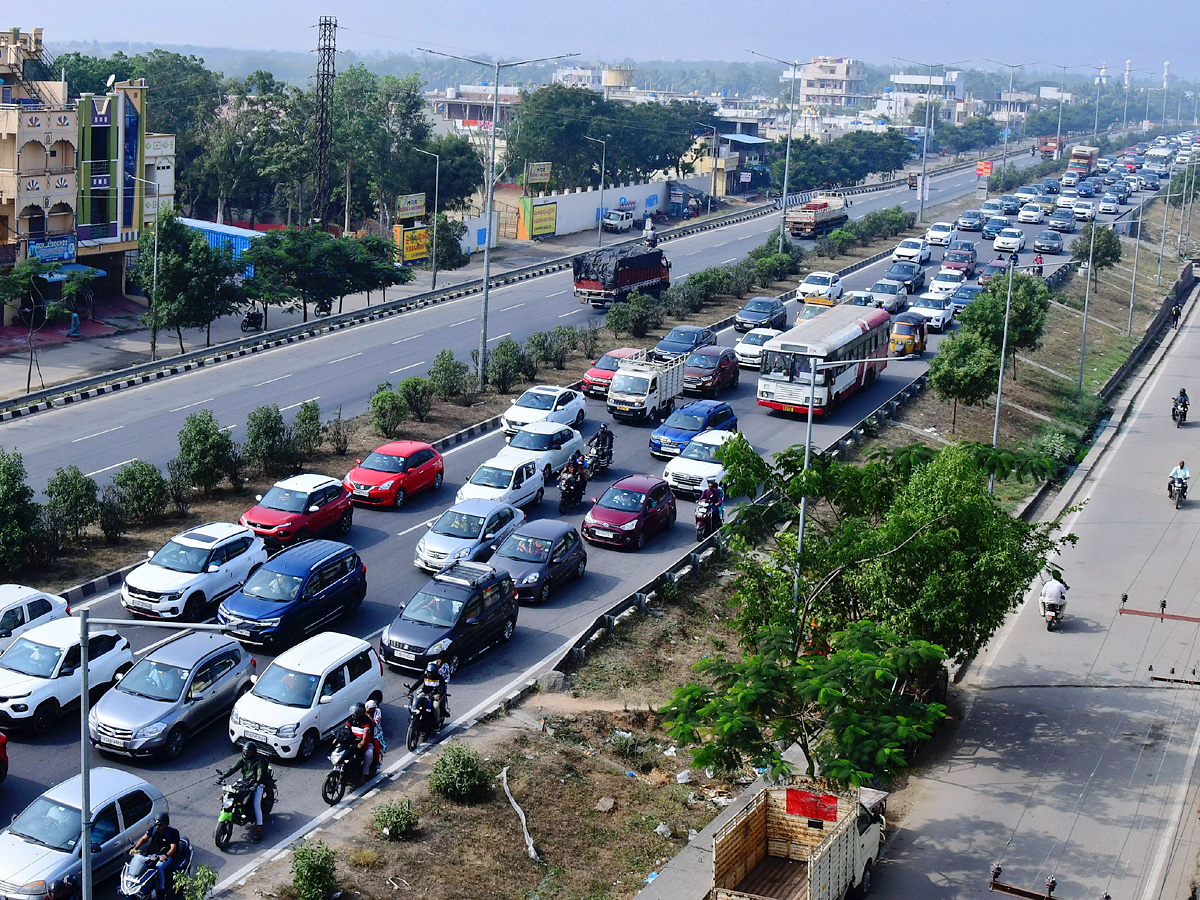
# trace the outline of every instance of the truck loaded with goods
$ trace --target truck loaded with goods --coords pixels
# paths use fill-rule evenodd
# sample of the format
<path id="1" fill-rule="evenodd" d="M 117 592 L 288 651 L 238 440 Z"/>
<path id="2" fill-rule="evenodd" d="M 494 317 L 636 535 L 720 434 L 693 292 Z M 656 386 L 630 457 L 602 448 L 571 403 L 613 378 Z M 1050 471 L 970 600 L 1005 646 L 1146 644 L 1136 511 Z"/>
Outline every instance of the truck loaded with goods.
<path id="1" fill-rule="evenodd" d="M 851 203 L 842 193 L 830 191 L 813 193 L 811 200 L 788 211 L 785 221 L 789 232 L 793 237 L 815 237 L 832 231 L 849 221 L 848 209 Z"/>
<path id="2" fill-rule="evenodd" d="M 670 284 L 670 264 L 661 249 L 649 249 L 644 243 L 626 246 L 598 249 L 575 257 L 572 262 L 575 297 L 599 310 L 612 303 L 624 301 L 633 291 L 656 296 Z"/>

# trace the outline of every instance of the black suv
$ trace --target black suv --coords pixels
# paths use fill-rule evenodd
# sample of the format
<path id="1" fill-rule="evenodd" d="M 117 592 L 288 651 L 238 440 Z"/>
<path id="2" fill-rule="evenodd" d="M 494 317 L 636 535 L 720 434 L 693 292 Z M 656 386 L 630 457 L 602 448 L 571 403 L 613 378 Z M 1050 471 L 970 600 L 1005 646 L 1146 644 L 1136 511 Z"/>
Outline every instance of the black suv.
<path id="1" fill-rule="evenodd" d="M 388 666 L 422 672 L 428 663 L 441 655 L 453 674 L 465 663 L 496 643 L 509 641 L 514 636 L 519 608 L 512 579 L 507 572 L 477 562 L 459 562 L 434 575 L 407 603 L 401 606 L 399 615 L 383 630 L 380 640 L 380 654 Z"/>

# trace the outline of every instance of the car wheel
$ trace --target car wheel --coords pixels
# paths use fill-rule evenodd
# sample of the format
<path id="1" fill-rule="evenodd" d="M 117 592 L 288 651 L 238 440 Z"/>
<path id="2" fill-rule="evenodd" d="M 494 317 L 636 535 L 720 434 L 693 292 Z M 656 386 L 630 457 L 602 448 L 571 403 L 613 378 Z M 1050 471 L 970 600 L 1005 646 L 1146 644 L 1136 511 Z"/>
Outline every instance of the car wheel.
<path id="1" fill-rule="evenodd" d="M 202 618 L 205 601 L 204 595 L 198 592 L 191 595 L 187 600 L 184 607 L 182 616 L 185 621 L 195 623 L 200 622 Z"/>
<path id="2" fill-rule="evenodd" d="M 342 536 L 347 535 L 352 528 L 353 522 L 353 507 L 349 507 L 338 522 L 337 533 Z"/>
<path id="3" fill-rule="evenodd" d="M 739 386 L 740 380 L 740 370 L 735 370 L 733 378 L 730 383 L 730 387 L 735 389 Z"/>
<path id="4" fill-rule="evenodd" d="M 582 556 L 575 570 L 574 577 L 577 580 L 583 578 L 586 572 L 587 560 L 587 556 Z"/>
<path id="5" fill-rule="evenodd" d="M 543 479 L 546 484 L 550 483 L 553 473 L 552 467 L 548 463 L 543 470 Z"/>
<path id="6" fill-rule="evenodd" d="M 304 736 L 298 749 L 297 758 L 298 762 L 305 762 L 312 758 L 317 748 L 319 741 L 319 735 L 316 729 L 310 729 Z"/>
<path id="7" fill-rule="evenodd" d="M 677 509 L 672 508 L 672 510 L 666 526 L 666 530 L 670 530 L 674 528 L 677 520 Z"/>
<path id="8" fill-rule="evenodd" d="M 401 487 L 397 488 L 393 502 L 393 508 L 398 509 L 403 507 L 406 500 L 407 493 L 405 488 Z"/>
<path id="9" fill-rule="evenodd" d="M 441 488 L 443 483 L 444 477 L 443 470 L 436 473 L 436 474 L 432 484 L 432 489 L 437 490 Z"/>
<path id="10" fill-rule="evenodd" d="M 187 732 L 183 725 L 176 725 L 168 734 L 164 747 L 163 755 L 166 760 L 174 760 L 180 755 L 184 748 L 187 738 Z"/>
<path id="11" fill-rule="evenodd" d="M 59 712 L 57 703 L 53 700 L 47 700 L 37 708 L 32 719 L 32 728 L 34 733 L 39 736 L 45 735 L 52 729 L 58 718 Z"/>
<path id="12" fill-rule="evenodd" d="M 460 667 L 460 658 L 457 652 L 454 652 L 446 662 L 447 667 L 452 677 L 457 674 Z"/>
<path id="13" fill-rule="evenodd" d="M 578 430 L 582 425 L 585 419 L 585 410 L 580 409 L 577 415 L 574 420 L 573 425 Z"/>
<path id="14" fill-rule="evenodd" d="M 543 585 L 538 597 L 538 602 L 544 605 L 549 602 L 551 594 L 551 586 L 548 578 Z"/>
<path id="15" fill-rule="evenodd" d="M 511 640 L 515 633 L 516 623 L 516 617 L 511 617 L 506 622 L 501 633 L 501 637 L 504 642 L 507 642 Z"/>
<path id="16" fill-rule="evenodd" d="M 535 495 L 531 505 L 536 506 L 542 503 L 544 496 L 544 488 L 539 488 Z"/>
<path id="17" fill-rule="evenodd" d="M 644 532 L 639 532 L 635 539 L 634 548 L 639 551 L 643 549 L 645 545 L 645 533 Z"/>

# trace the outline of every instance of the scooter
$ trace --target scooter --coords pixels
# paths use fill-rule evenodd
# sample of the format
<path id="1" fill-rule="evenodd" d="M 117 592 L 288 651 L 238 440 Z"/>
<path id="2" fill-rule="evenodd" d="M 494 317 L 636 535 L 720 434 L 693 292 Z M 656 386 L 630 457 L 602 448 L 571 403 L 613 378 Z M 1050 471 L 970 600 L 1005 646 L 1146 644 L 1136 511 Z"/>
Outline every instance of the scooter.
<path id="1" fill-rule="evenodd" d="M 1048 631 L 1053 631 L 1057 629 L 1065 618 L 1065 601 L 1061 602 L 1052 600 L 1043 602 L 1043 617 L 1045 618 Z"/>
<path id="2" fill-rule="evenodd" d="M 227 786 L 218 772 L 218 778 L 216 782 L 222 789 L 222 804 L 214 834 L 214 842 L 219 850 L 224 851 L 230 844 L 234 825 L 255 825 L 253 802 L 254 785 L 242 779 Z M 268 766 L 268 779 L 264 787 L 261 803 L 261 807 L 264 823 L 269 817 L 277 796 L 277 786 Z"/>
<path id="3" fill-rule="evenodd" d="M 327 775 L 322 786 L 322 799 L 329 805 L 334 805 L 341 800 L 347 789 L 353 789 L 358 785 L 362 770 L 363 757 L 358 745 L 358 740 L 349 727 L 344 727 L 336 737 L 334 748 L 329 758 L 333 768 Z M 379 760 L 375 759 L 372 766 L 372 772 L 378 769 Z"/>
<path id="4" fill-rule="evenodd" d="M 559 481 L 560 492 L 559 515 L 566 515 L 578 509 L 582 503 L 583 494 L 585 489 L 585 482 L 581 477 L 563 475 Z"/>
<path id="5" fill-rule="evenodd" d="M 243 333 L 247 333 L 253 330 L 261 330 L 263 326 L 263 312 L 253 307 L 247 310 L 241 322 L 241 329 Z"/>
<path id="6" fill-rule="evenodd" d="M 696 539 L 697 543 L 704 542 L 719 526 L 717 511 L 712 504 L 705 500 L 698 500 L 696 505 L 695 514 Z"/>
<path id="7" fill-rule="evenodd" d="M 409 751 L 415 751 L 424 738 L 432 738 L 441 731 L 444 722 L 437 696 L 422 690 L 411 694 L 409 709 L 409 723 L 406 739 L 406 745 Z"/>
<path id="8" fill-rule="evenodd" d="M 192 850 L 190 842 L 185 838 L 181 838 L 173 864 L 166 873 L 166 895 L 159 898 L 157 883 L 157 861 L 139 850 L 126 862 L 120 874 L 119 885 L 119 894 L 130 900 L 171 900 L 177 895 L 174 886 L 174 876 L 179 873 L 189 874 L 192 862 Z"/>
<path id="9" fill-rule="evenodd" d="M 1169 480 L 1168 489 L 1168 498 L 1174 501 L 1176 509 L 1180 508 L 1186 499 L 1187 491 L 1187 481 L 1177 476 Z"/>

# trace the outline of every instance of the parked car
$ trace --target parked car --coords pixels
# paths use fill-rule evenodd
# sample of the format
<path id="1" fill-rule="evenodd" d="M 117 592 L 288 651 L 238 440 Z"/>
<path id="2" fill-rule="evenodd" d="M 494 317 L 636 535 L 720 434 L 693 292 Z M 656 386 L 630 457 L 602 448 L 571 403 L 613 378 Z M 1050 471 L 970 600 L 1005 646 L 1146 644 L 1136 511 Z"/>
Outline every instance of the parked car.
<path id="1" fill-rule="evenodd" d="M 889 312 L 900 312 L 906 304 L 908 293 L 906 285 L 902 281 L 886 278 L 873 283 L 870 293 L 876 303 Z"/>
<path id="2" fill-rule="evenodd" d="M 931 251 L 928 242 L 922 238 L 909 238 L 901 241 L 894 250 L 891 257 L 893 262 L 906 261 L 925 263 L 931 259 Z"/>
<path id="3" fill-rule="evenodd" d="M 817 271 L 809 274 L 797 289 L 797 298 L 806 301 L 818 298 L 831 302 L 835 301 L 841 297 L 844 291 L 841 281 L 840 276 L 835 273 L 822 271 Z"/>
<path id="4" fill-rule="evenodd" d="M 628 231 L 632 229 L 634 222 L 634 215 L 631 210 L 609 209 L 605 211 L 602 223 L 603 231 L 616 232 Z"/>
<path id="5" fill-rule="evenodd" d="M 739 365 L 757 370 L 760 364 L 762 348 L 767 341 L 783 332 L 777 329 L 755 328 L 744 335 L 734 347 L 734 352 Z"/>
<path id="6" fill-rule="evenodd" d="M 229 717 L 228 734 L 234 746 L 253 740 L 261 751 L 279 758 L 306 761 L 313 756 L 322 740 L 331 736 L 345 723 L 350 705 L 368 700 L 382 702 L 384 687 L 383 665 L 376 651 L 364 639 L 328 631 L 312 637 L 276 657 L 254 681 L 253 688 L 236 701 Z"/>
<path id="7" fill-rule="evenodd" d="M 212 522 L 189 529 L 176 536 L 156 552 L 150 550 L 148 561 L 130 571 L 121 587 L 121 603 L 127 611 L 140 616 L 198 622 L 208 619 L 217 605 L 241 586 L 253 571 L 266 562 L 268 555 L 264 541 L 247 526 Z"/>
<path id="8" fill-rule="evenodd" d="M 396 441 L 379 446 L 356 464 L 345 476 L 343 484 L 350 493 L 352 502 L 371 505 L 401 508 L 408 498 L 422 491 L 440 489 L 444 478 L 444 461 L 442 455 L 430 444 L 419 441 Z"/>
<path id="9" fill-rule="evenodd" d="M 648 537 L 673 527 L 677 516 L 675 497 L 664 480 L 647 475 L 631 475 L 618 480 L 603 493 L 583 519 L 582 536 L 588 542 L 623 548 L 642 549 Z"/>
<path id="10" fill-rule="evenodd" d="M 996 237 L 993 242 L 993 248 L 997 253 L 1002 252 L 1021 252 L 1025 247 L 1025 235 L 1023 231 L 1019 229 L 1011 228 L 1002 230 Z"/>
<path id="11" fill-rule="evenodd" d="M 947 253 L 942 259 L 940 271 L 947 272 L 955 272 L 968 279 L 974 277 L 976 264 L 974 254 L 963 251 L 953 251 Z"/>
<path id="12" fill-rule="evenodd" d="M 578 429 L 586 418 L 586 399 L 580 391 L 571 388 L 549 385 L 538 385 L 527 390 L 518 398 L 514 400 L 502 416 L 501 421 L 505 434 L 511 436 L 521 427 L 536 421 L 546 421 L 569 424 Z"/>
<path id="13" fill-rule="evenodd" d="M 218 609 L 217 622 L 226 627 L 228 633 L 244 644 L 266 647 L 275 653 L 292 646 L 311 633 L 321 629 L 338 618 L 354 616 L 368 592 L 366 566 L 352 547 L 343 543 L 318 539 L 297 544 L 277 554 L 255 572 L 242 587 L 223 602 Z"/>
<path id="14" fill-rule="evenodd" d="M 442 655 L 453 676 L 466 663 L 493 645 L 510 640 L 515 633 L 519 608 L 512 579 L 506 570 L 475 562 L 460 562 L 436 574 L 403 605 L 392 623 L 385 628 L 380 637 L 380 654 L 389 666 L 414 671 L 423 671 L 428 662 Z"/>
<path id="15" fill-rule="evenodd" d="M 1011 223 L 1007 217 L 998 216 L 990 219 L 986 222 L 982 231 L 982 237 L 989 240 L 994 239 L 1003 229 L 1011 227 Z"/>
<path id="16" fill-rule="evenodd" d="M 903 285 L 907 293 L 911 295 L 925 286 L 925 274 L 923 269 L 920 265 L 910 262 L 900 262 L 892 265 L 885 274 L 883 280 L 896 281 Z"/>
<path id="17" fill-rule="evenodd" d="M 951 242 L 957 238 L 957 229 L 953 222 L 935 222 L 930 226 L 925 235 L 925 239 L 929 244 L 937 246 L 948 246 Z"/>
<path id="18" fill-rule="evenodd" d="M 582 377 L 582 387 L 584 392 L 589 395 L 602 397 L 606 396 L 613 377 L 617 371 L 619 360 L 644 353 L 641 349 L 624 347 L 612 350 L 602 355 Z"/>
<path id="19" fill-rule="evenodd" d="M 226 716 L 237 699 L 250 688 L 254 662 L 249 654 L 233 639 L 216 633 L 187 631 L 152 649 L 92 707 L 88 720 L 88 732 L 92 745 L 106 753 L 171 760 L 180 755 L 190 739 L 215 720 Z"/>
<path id="20" fill-rule="evenodd" d="M 948 296 L 929 293 L 924 293 L 910 303 L 909 314 L 919 314 L 927 320 L 930 330 L 942 332 L 951 325 L 953 314 L 953 306 Z"/>
<path id="21" fill-rule="evenodd" d="M 669 458 L 677 455 L 696 435 L 712 430 L 738 431 L 738 419 L 731 405 L 725 402 L 714 400 L 699 400 L 688 403 L 677 409 L 651 433 L 649 440 L 649 452 L 656 457 Z"/>
<path id="22" fill-rule="evenodd" d="M 695 436 L 676 458 L 668 462 L 664 470 L 663 477 L 675 495 L 697 497 L 704 491 L 710 479 L 722 482 L 726 474 L 724 466 L 717 458 L 718 452 L 723 445 L 737 436 L 733 431 L 710 431 Z"/>
<path id="23" fill-rule="evenodd" d="M 486 461 L 478 467 L 471 477 L 457 492 L 456 503 L 476 499 L 505 503 L 520 508 L 540 505 L 544 496 L 545 481 L 542 470 L 535 461 L 522 461 L 510 458 L 506 459 L 498 456 Z"/>
<path id="24" fill-rule="evenodd" d="M 436 572 L 456 562 L 467 560 L 486 560 L 490 555 L 492 546 L 505 538 L 525 521 L 525 514 L 519 509 L 503 502 L 482 500 L 469 500 L 456 504 L 442 514 L 418 542 L 414 562 L 417 567 L 430 572 Z"/>
<path id="25" fill-rule="evenodd" d="M 1039 224 L 1043 222 L 1045 214 L 1040 205 L 1035 203 L 1029 203 L 1022 207 L 1017 217 L 1019 223 L 1028 224 Z"/>
<path id="26" fill-rule="evenodd" d="M 495 460 L 505 460 L 517 463 L 533 462 L 536 468 L 542 472 L 544 484 L 549 484 L 553 475 L 563 469 L 567 462 L 576 452 L 584 453 L 586 445 L 579 432 L 570 426 L 547 422 L 536 422 L 525 426 L 517 431 L 506 446 L 496 455 Z"/>
<path id="27" fill-rule="evenodd" d="M 695 350 L 686 358 L 684 384 L 685 391 L 710 395 L 715 399 L 724 388 L 737 388 L 740 378 L 740 370 L 733 348 L 712 345 Z"/>
<path id="28" fill-rule="evenodd" d="M 348 535 L 353 523 L 353 508 L 349 492 L 340 480 L 317 474 L 300 474 L 276 483 L 267 493 L 256 497 L 258 503 L 240 517 L 240 524 L 249 528 L 270 547 L 277 547 L 304 540 L 329 530 L 340 536 Z"/>
<path id="29" fill-rule="evenodd" d="M 712 329 L 701 326 L 677 326 L 670 331 L 655 347 L 651 355 L 658 360 L 668 360 L 684 356 L 699 348 L 716 344 L 716 334 Z"/>
<path id="30" fill-rule="evenodd" d="M 959 217 L 957 223 L 958 231 L 980 231 L 984 221 L 983 214 L 978 210 L 965 210 Z"/>
<path id="31" fill-rule="evenodd" d="M 2 584 L 0 588 L 0 651 L 8 647 L 17 638 L 33 627 L 70 615 L 70 607 L 62 597 L 42 592 L 35 588 L 16 584 Z"/>
<path id="32" fill-rule="evenodd" d="M 1063 252 L 1064 243 L 1061 235 L 1053 231 L 1042 231 L 1036 237 L 1033 244 L 1033 250 L 1040 252 L 1046 252 L 1055 254 L 1059 254 Z"/>
<path id="33" fill-rule="evenodd" d="M 573 524 L 553 519 L 542 519 L 527 523 L 507 538 L 489 561 L 497 570 L 506 572 L 512 580 L 518 601 L 547 603 L 554 589 L 569 581 L 582 578 L 586 572 L 587 552 L 581 537 Z"/>
<path id="34" fill-rule="evenodd" d="M 734 321 L 735 331 L 745 332 L 758 328 L 766 328 L 783 330 L 787 328 L 787 311 L 783 301 L 779 298 L 765 297 L 755 297 L 750 299 L 736 315 Z"/>
<path id="35" fill-rule="evenodd" d="M 980 285 L 962 284 L 950 297 L 951 302 L 954 310 L 955 315 L 968 305 L 983 289 Z"/>

